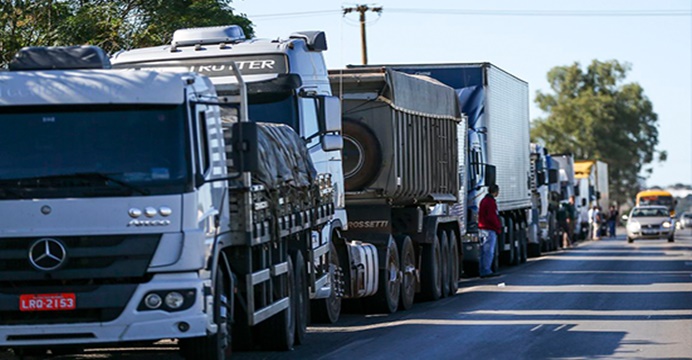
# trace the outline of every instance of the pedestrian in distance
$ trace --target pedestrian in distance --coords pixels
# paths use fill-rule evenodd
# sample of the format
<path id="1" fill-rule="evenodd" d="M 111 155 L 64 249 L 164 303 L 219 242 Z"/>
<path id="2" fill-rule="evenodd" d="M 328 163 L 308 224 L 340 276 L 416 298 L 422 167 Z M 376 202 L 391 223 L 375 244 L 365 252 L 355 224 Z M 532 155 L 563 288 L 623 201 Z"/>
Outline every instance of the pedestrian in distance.
<path id="1" fill-rule="evenodd" d="M 489 185 L 488 193 L 481 201 L 479 207 L 478 222 L 481 238 L 481 253 L 479 265 L 479 272 L 481 278 L 497 276 L 498 274 L 492 271 L 492 265 L 494 260 L 497 243 L 497 237 L 501 234 L 502 229 L 497 206 L 496 198 L 499 194 L 499 186 L 495 184 Z"/>
<path id="2" fill-rule="evenodd" d="M 599 205 L 594 207 L 593 218 L 593 240 L 600 240 L 600 228 L 602 217 L 602 216 Z"/>
<path id="3" fill-rule="evenodd" d="M 567 213 L 567 220 L 569 232 L 568 233 L 568 238 L 570 247 L 576 240 L 574 236 L 575 228 L 577 217 L 575 201 L 575 197 L 570 195 L 569 201 L 566 207 Z"/>
<path id="4" fill-rule="evenodd" d="M 614 205 L 611 205 L 610 208 L 608 216 L 608 223 L 609 235 L 612 239 L 616 237 L 616 226 L 618 219 L 619 215 L 619 211 L 617 209 Z"/>
<path id="5" fill-rule="evenodd" d="M 569 235 L 570 231 L 569 230 L 569 220 L 568 203 L 562 202 L 560 206 L 556 215 L 556 219 L 558 223 L 558 226 L 562 233 L 562 247 L 563 249 L 571 247 L 571 243 Z"/>
<path id="6" fill-rule="evenodd" d="M 589 209 L 587 213 L 588 221 L 588 239 L 593 239 L 594 230 L 594 226 L 593 222 L 595 209 L 596 209 L 596 205 L 594 203 Z"/>

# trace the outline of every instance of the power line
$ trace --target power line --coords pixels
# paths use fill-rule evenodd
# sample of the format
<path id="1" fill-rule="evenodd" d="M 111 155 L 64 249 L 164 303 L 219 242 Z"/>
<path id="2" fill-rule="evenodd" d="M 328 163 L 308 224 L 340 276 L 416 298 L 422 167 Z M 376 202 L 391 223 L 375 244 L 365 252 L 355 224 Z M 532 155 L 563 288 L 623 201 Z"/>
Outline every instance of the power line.
<path id="1" fill-rule="evenodd" d="M 403 8 L 387 8 L 387 12 L 396 13 L 430 14 L 437 15 L 475 15 L 498 16 L 550 16 L 554 17 L 561 16 L 600 16 L 604 17 L 619 16 L 646 17 L 669 16 L 688 16 L 692 15 L 692 11 L 688 10 L 589 10 L 480 10 L 458 9 L 425 9 Z"/>
<path id="2" fill-rule="evenodd" d="M 468 15 L 491 16 L 515 16 L 538 17 L 546 16 L 555 17 L 663 17 L 692 16 L 692 10 L 482 10 L 460 9 L 427 9 L 405 8 L 387 8 L 386 13 L 406 13 L 436 15 Z M 262 14 L 247 16 L 252 19 L 275 18 L 285 18 L 315 16 L 332 15 L 343 13 L 343 11 L 335 10 L 320 10 L 316 11 L 309 11 L 288 13 Z"/>

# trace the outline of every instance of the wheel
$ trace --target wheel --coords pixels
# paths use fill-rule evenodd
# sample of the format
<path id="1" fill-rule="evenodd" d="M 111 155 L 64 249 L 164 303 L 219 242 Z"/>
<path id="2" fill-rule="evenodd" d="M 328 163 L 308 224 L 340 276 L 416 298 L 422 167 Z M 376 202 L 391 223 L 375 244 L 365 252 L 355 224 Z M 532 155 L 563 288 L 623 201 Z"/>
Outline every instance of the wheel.
<path id="1" fill-rule="evenodd" d="M 527 228 L 526 223 L 522 221 L 519 225 L 519 236 L 520 234 L 519 241 L 519 262 L 524 264 L 527 260 L 527 255 L 528 239 Z"/>
<path id="2" fill-rule="evenodd" d="M 214 334 L 203 337 L 181 339 L 179 343 L 182 356 L 186 359 L 191 360 L 209 360 L 230 359 L 231 355 L 231 320 L 226 316 L 231 313 L 229 306 L 229 298 L 232 294 L 227 283 L 225 274 L 219 268 L 215 277 L 213 305 L 213 320 L 217 327 L 218 331 Z"/>
<path id="3" fill-rule="evenodd" d="M 356 191 L 361 190 L 375 180 L 382 166 L 382 155 L 379 142 L 373 132 L 366 124 L 352 119 L 344 118 L 342 123 L 343 143 L 343 148 L 342 152 L 344 176 L 344 186 L 346 191 Z"/>
<path id="4" fill-rule="evenodd" d="M 448 234 L 449 248 L 449 270 L 450 268 L 449 286 L 450 290 L 449 295 L 454 296 L 457 292 L 459 288 L 460 266 L 460 258 L 459 245 L 454 231 L 450 231 Z"/>
<path id="5" fill-rule="evenodd" d="M 440 238 L 441 251 L 440 262 L 440 266 L 442 281 L 442 291 L 441 296 L 444 297 L 448 296 L 450 292 L 450 284 L 449 277 L 450 279 L 449 268 L 449 243 L 448 238 L 446 232 L 440 232 L 439 236 Z"/>
<path id="6" fill-rule="evenodd" d="M 333 242 L 330 242 L 330 253 L 329 257 L 330 265 L 330 282 L 332 285 L 332 291 L 329 298 L 312 300 L 310 308 L 311 314 L 311 321 L 317 323 L 332 324 L 338 321 L 342 308 L 342 297 L 335 291 L 336 281 L 338 281 L 336 274 L 340 267 L 340 262 L 336 248 Z"/>
<path id="7" fill-rule="evenodd" d="M 628 244 L 629 243 L 633 243 L 634 239 L 630 237 L 627 237 Z"/>
<path id="8" fill-rule="evenodd" d="M 500 249 L 502 255 L 501 262 L 506 265 L 515 265 L 516 254 L 515 253 L 515 233 L 514 224 L 513 220 L 508 218 L 506 221 L 506 227 L 507 231 L 503 235 L 505 236 L 498 236 L 498 241 Z M 509 243 L 509 250 L 504 252 L 504 245 Z M 504 240 L 500 241 L 501 237 Z"/>
<path id="9" fill-rule="evenodd" d="M 415 253 L 412 241 L 409 236 L 405 236 L 405 237 L 397 239 L 397 243 L 400 253 L 401 285 L 399 308 L 403 310 L 408 310 L 413 306 L 416 287 L 416 264 Z"/>
<path id="10" fill-rule="evenodd" d="M 432 238 L 432 243 L 422 245 L 421 272 L 421 293 L 420 297 L 425 300 L 437 300 L 441 297 L 442 289 L 441 269 L 439 268 L 441 252 L 440 251 L 440 241 L 437 235 Z"/>
<path id="11" fill-rule="evenodd" d="M 299 250 L 293 253 L 292 256 L 294 264 L 294 288 L 293 290 L 295 295 L 294 310 L 296 326 L 295 327 L 295 344 L 303 344 L 306 336 L 308 320 L 309 306 L 308 282 L 306 268 L 306 263 L 301 251 Z"/>
<path id="12" fill-rule="evenodd" d="M 288 256 L 287 261 L 288 265 L 285 287 L 281 285 L 289 299 L 289 303 L 288 307 L 275 315 L 259 324 L 255 328 L 256 332 L 254 334 L 261 339 L 262 348 L 268 350 L 283 351 L 292 350 L 295 341 L 296 323 L 294 311 L 295 295 L 293 291 L 295 287 L 294 282 L 294 268 L 292 259 Z"/>
<path id="13" fill-rule="evenodd" d="M 674 241 L 674 234 L 672 235 L 668 238 L 668 242 L 671 243 L 675 242 Z"/>
<path id="14" fill-rule="evenodd" d="M 502 252 L 501 252 L 503 245 L 502 245 L 504 233 L 496 236 L 496 240 L 495 251 L 493 257 L 493 261 L 492 266 L 491 268 L 493 272 L 498 272 L 500 268 L 500 260 Z M 482 252 L 482 248 L 479 250 Z"/>
<path id="15" fill-rule="evenodd" d="M 363 299 L 366 305 L 367 312 L 383 313 L 395 313 L 399 305 L 399 301 L 401 286 L 399 273 L 400 269 L 400 258 L 398 249 L 395 241 L 390 238 L 386 247 L 383 262 L 384 268 L 379 270 L 378 290 L 374 296 Z"/>
<path id="16" fill-rule="evenodd" d="M 532 243 L 528 243 L 527 246 L 527 255 L 529 258 L 533 258 L 540 257 L 542 252 L 541 250 L 542 246 L 544 249 L 545 247 L 541 245 L 544 243 L 541 239 L 541 244 Z"/>

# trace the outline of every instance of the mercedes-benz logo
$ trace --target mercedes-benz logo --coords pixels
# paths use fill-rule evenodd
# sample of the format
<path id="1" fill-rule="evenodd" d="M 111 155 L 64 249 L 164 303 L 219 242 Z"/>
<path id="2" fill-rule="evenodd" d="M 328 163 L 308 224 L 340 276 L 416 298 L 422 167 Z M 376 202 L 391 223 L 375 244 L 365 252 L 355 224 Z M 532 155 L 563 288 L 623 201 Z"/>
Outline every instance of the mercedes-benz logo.
<path id="1" fill-rule="evenodd" d="M 29 261 L 37 270 L 48 271 L 56 269 L 62 265 L 65 262 L 67 253 L 65 248 L 60 241 L 50 238 L 42 238 L 35 242 L 29 249 Z"/>

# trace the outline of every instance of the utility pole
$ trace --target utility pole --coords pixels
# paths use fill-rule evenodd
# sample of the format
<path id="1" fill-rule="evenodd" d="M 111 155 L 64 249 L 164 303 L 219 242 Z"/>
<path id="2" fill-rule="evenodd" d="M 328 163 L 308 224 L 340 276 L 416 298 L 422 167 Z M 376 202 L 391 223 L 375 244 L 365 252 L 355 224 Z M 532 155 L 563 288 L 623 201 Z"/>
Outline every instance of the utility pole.
<path id="1" fill-rule="evenodd" d="M 376 12 L 377 14 L 381 13 L 383 8 L 381 6 L 377 7 L 370 7 L 367 5 L 358 5 L 355 7 L 342 8 L 344 17 L 347 13 L 356 12 L 360 12 L 359 22 L 360 20 L 361 36 L 362 60 L 363 66 L 368 64 L 367 52 L 366 31 L 365 21 L 366 19 L 365 13 L 368 11 Z"/>

